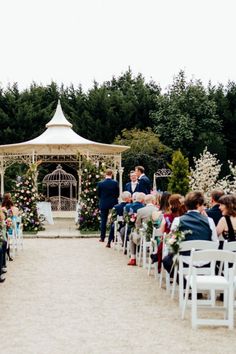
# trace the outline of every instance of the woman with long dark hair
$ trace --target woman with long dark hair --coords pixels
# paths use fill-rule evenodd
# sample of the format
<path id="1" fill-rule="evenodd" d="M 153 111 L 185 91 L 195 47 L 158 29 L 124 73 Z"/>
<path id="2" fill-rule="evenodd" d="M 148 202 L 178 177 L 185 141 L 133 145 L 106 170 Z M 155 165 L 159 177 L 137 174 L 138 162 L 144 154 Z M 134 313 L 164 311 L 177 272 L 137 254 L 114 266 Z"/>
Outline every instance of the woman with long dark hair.
<path id="1" fill-rule="evenodd" d="M 225 195 L 220 198 L 218 202 L 219 202 L 220 206 L 219 207 L 222 213 L 222 216 L 217 225 L 217 234 L 218 236 L 222 235 L 224 239 L 225 239 L 229 242 L 234 241 L 236 241 L 236 195 L 232 194 L 230 195 Z"/>

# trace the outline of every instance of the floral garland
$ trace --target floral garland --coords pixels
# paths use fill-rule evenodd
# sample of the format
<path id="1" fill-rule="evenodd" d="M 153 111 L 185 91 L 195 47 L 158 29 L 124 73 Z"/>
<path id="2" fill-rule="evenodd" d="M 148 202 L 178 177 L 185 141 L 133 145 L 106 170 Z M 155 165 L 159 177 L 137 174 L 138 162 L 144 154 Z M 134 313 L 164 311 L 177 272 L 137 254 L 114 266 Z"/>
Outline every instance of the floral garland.
<path id="1" fill-rule="evenodd" d="M 99 230 L 100 222 L 100 217 L 99 202 L 97 194 L 97 183 L 102 179 L 104 172 L 103 173 L 104 167 L 102 164 L 100 167 L 96 164 L 89 161 L 84 161 L 84 168 L 82 171 L 82 176 L 81 185 L 82 191 L 80 197 L 80 203 L 78 213 L 79 213 L 78 217 L 79 229 L 86 231 L 95 231 Z"/>
<path id="2" fill-rule="evenodd" d="M 135 227 L 135 225 L 137 217 L 137 213 L 134 213 L 132 208 L 128 211 L 130 212 L 125 212 L 124 216 L 124 220 L 127 225 L 128 223 L 128 227 L 132 229 L 136 228 Z"/>

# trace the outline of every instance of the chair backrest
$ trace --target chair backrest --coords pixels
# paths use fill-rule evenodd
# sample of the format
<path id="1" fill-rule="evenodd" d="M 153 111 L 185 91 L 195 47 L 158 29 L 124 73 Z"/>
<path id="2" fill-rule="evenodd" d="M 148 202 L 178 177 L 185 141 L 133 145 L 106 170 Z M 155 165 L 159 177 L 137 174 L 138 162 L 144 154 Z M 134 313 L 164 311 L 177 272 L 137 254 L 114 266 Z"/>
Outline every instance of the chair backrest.
<path id="1" fill-rule="evenodd" d="M 236 241 L 232 242 L 226 242 L 225 240 L 223 247 L 224 251 L 225 250 L 236 252 Z"/>
<path id="2" fill-rule="evenodd" d="M 191 253 L 191 261 L 194 262 L 198 262 L 202 261 L 205 262 L 218 261 L 232 263 L 236 262 L 236 254 L 232 253 L 234 252 L 223 250 L 216 250 L 212 249 L 206 250 L 199 250 L 197 251 L 193 249 Z"/>
<path id="3" fill-rule="evenodd" d="M 160 230 L 154 227 L 153 228 L 152 238 L 158 237 L 162 237 L 163 235 L 162 231 L 161 233 Z"/>
<path id="4" fill-rule="evenodd" d="M 224 276 L 228 277 L 229 271 L 229 263 L 233 263 L 233 268 L 230 272 L 235 273 L 236 265 L 236 255 L 234 252 L 226 250 L 215 250 L 211 249 L 207 250 L 201 250 L 197 251 L 193 249 L 191 253 L 190 268 L 192 268 L 194 262 L 206 262 L 210 263 L 211 273 L 213 275 L 215 275 L 215 266 L 217 261 L 220 262 L 224 263 Z"/>
<path id="5" fill-rule="evenodd" d="M 191 263 L 191 252 L 193 249 L 196 250 L 217 250 L 219 246 L 218 242 L 209 241 L 197 240 L 194 240 L 190 241 L 183 241 L 180 245 L 180 252 L 178 257 L 179 261 L 179 270 L 181 274 L 185 273 L 189 271 L 185 268 L 183 263 Z M 212 273 L 213 271 L 214 264 L 213 263 L 211 268 L 205 268 L 203 262 L 203 267 L 199 267 L 197 273 L 199 274 L 203 274 Z M 210 262 L 205 262 L 205 264 L 206 264 Z"/>
<path id="6" fill-rule="evenodd" d="M 208 241 L 198 240 L 195 240 L 191 241 L 185 241 L 181 242 L 179 251 L 182 252 L 190 251 L 193 249 L 197 250 L 214 249 L 218 249 L 219 245 L 218 242 Z"/>

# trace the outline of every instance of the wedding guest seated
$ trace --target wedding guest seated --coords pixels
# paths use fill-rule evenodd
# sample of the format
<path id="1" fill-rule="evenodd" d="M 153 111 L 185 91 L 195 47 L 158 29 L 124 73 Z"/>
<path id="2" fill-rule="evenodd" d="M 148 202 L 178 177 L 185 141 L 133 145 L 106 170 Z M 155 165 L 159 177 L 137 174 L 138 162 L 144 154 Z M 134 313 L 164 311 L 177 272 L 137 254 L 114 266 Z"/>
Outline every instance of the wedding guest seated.
<path id="1" fill-rule="evenodd" d="M 131 232 L 130 240 L 130 244 L 131 258 L 128 264 L 128 265 L 135 266 L 136 264 L 136 245 L 140 243 L 139 242 L 141 237 L 139 233 L 140 228 L 142 227 L 142 223 L 151 219 L 153 211 L 157 210 L 155 203 L 156 203 L 155 198 L 155 196 L 151 194 L 147 194 L 145 197 L 144 201 L 145 205 L 143 208 L 138 209 L 137 214 L 137 216 L 135 224 L 135 228 L 137 232 L 135 235 L 135 239 Z"/>
<path id="2" fill-rule="evenodd" d="M 219 221 L 218 225 L 217 226 L 217 233 L 220 237 L 221 234 L 225 240 L 229 241 L 227 242 L 236 241 L 236 197 L 235 193 L 230 195 L 223 195 L 218 201 L 220 206 L 219 207 L 223 215 Z"/>
<path id="3" fill-rule="evenodd" d="M 218 240 L 216 229 L 213 219 L 210 218 L 205 215 L 204 204 L 204 197 L 201 191 L 194 191 L 188 193 L 185 198 L 185 206 L 188 212 L 179 217 L 175 217 L 171 226 L 171 230 L 190 231 L 190 233 L 186 234 L 183 242 L 193 240 L 203 240 L 209 241 L 211 240 L 217 242 Z M 163 265 L 166 270 L 170 273 L 173 269 L 173 255 L 169 254 L 163 260 Z"/>
<path id="4" fill-rule="evenodd" d="M 2 210 L 1 208 L 0 210 L 0 221 L 1 225 L 0 234 L 0 283 L 5 281 L 4 273 L 6 273 L 7 272 L 6 263 L 7 243 L 7 238 L 5 222 L 5 215 Z"/>
<path id="5" fill-rule="evenodd" d="M 13 216 L 13 212 L 18 215 L 19 211 L 20 210 L 16 207 L 15 207 L 11 198 L 11 194 L 9 193 L 5 193 L 2 203 L 2 210 L 6 212 L 5 219 L 6 219 Z M 10 253 L 10 246 L 9 241 L 8 243 L 6 238 L 6 246 L 4 242 L 5 257 L 4 263 L 6 268 L 6 253 L 8 256 L 9 261 L 13 261 L 13 258 L 11 258 Z"/>
<path id="6" fill-rule="evenodd" d="M 126 215 L 135 215 L 139 209 L 144 207 L 144 202 L 145 194 L 140 192 L 141 193 L 137 192 L 132 195 L 132 202 L 127 204 L 124 209 L 124 218 L 126 218 Z M 120 229 L 120 233 L 122 241 L 124 242 L 125 234 L 125 225 Z M 129 235 L 131 231 L 131 227 L 132 226 L 128 225 L 127 234 L 127 242 L 129 239 Z M 127 245 L 126 243 L 125 247 L 125 249 Z"/>
<path id="7" fill-rule="evenodd" d="M 124 226 L 124 217 L 123 219 L 124 212 L 124 208 L 128 202 L 129 203 L 131 200 L 131 193 L 127 191 L 124 191 L 121 195 L 121 203 L 117 204 L 113 207 L 112 212 L 113 217 L 120 217 L 120 219 L 118 222 L 118 231 L 120 231 L 121 227 Z M 114 222 L 112 222 L 110 229 L 108 240 L 106 247 L 110 248 L 111 247 L 111 243 L 114 239 Z"/>
<path id="8" fill-rule="evenodd" d="M 144 204 L 145 194 L 141 192 L 135 192 L 132 196 L 132 202 L 127 204 L 125 207 L 124 212 L 127 213 L 131 213 L 129 212 L 136 213 L 138 212 L 136 211 L 140 208 L 144 207 Z"/>
<path id="9" fill-rule="evenodd" d="M 183 202 L 183 197 L 179 194 L 174 194 L 169 196 L 168 200 L 169 206 L 169 211 L 163 214 L 163 216 L 161 224 L 159 230 L 160 234 L 166 233 L 167 234 L 170 232 L 172 223 L 176 217 L 178 217 L 184 214 L 186 210 L 184 205 Z M 158 262 L 158 270 L 160 273 L 161 267 L 162 257 L 163 241 L 162 239 L 158 246 L 157 256 L 151 256 L 153 263 L 154 263 L 156 259 Z"/>
<path id="10" fill-rule="evenodd" d="M 222 190 L 213 190 L 211 193 L 211 198 L 210 202 L 212 207 L 206 210 L 207 215 L 213 219 L 216 226 L 217 226 L 218 223 L 222 216 L 222 213 L 220 209 L 219 199 L 224 195 L 224 191 Z"/>

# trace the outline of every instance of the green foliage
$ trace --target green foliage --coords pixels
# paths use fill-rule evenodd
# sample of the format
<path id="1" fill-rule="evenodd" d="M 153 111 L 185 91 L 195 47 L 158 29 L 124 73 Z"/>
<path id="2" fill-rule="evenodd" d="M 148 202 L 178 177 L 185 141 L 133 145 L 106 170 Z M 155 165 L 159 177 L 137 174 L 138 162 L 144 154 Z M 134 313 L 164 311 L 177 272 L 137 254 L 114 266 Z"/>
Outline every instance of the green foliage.
<path id="1" fill-rule="evenodd" d="M 33 82 L 31 86 L 20 92 L 17 84 L 9 85 L 6 89 L 0 88 L 0 138 L 1 144 L 17 143 L 29 140 L 41 134 L 45 129 L 45 125 L 53 115 L 59 96 L 65 115 L 69 117 L 75 131 L 85 138 L 95 141 L 106 143 L 112 143 L 117 136 L 121 136 L 124 129 L 131 131 L 135 128 L 142 131 L 149 127 L 159 136 L 161 143 L 173 150 L 180 149 L 189 159 L 191 166 L 193 161 L 193 156 L 198 156 L 206 145 L 212 153 L 216 153 L 221 162 L 229 160 L 236 164 L 236 83 L 230 82 L 225 88 L 221 85 L 214 87 L 210 83 L 206 89 L 199 80 L 187 82 L 184 71 L 180 71 L 167 92 L 162 93 L 160 87 L 152 81 L 147 83 L 141 74 L 134 76 L 130 69 L 123 73 L 100 85 L 95 82 L 92 88 L 87 92 L 83 92 L 81 86 L 60 87 L 54 82 L 46 86 L 39 85 Z M 151 166 L 163 167 L 163 154 L 159 157 L 139 150 L 140 156 L 127 155 L 125 162 L 127 166 L 126 173 L 135 164 L 145 164 L 146 159 L 151 159 L 146 168 L 150 169 L 149 175 L 153 174 Z M 7 190 L 11 188 L 13 173 L 8 180 L 6 175 Z M 230 172 L 222 165 L 222 177 Z M 164 162 L 168 161 L 168 155 L 166 157 Z"/>
<path id="2" fill-rule="evenodd" d="M 160 136 L 161 141 L 175 150 L 180 149 L 187 156 L 191 157 L 203 150 L 205 146 L 211 147 L 214 152 L 225 154 L 224 140 L 222 132 L 223 123 L 222 119 L 217 113 L 217 107 L 214 98 L 209 94 L 200 81 L 192 82 L 194 81 L 186 82 L 184 71 L 180 71 L 179 75 L 175 79 L 173 83 L 166 94 L 157 97 L 157 103 L 158 107 L 156 111 L 152 113 L 152 117 L 154 124 L 154 129 Z M 214 143 L 217 138 L 217 144 Z"/>
<path id="3" fill-rule="evenodd" d="M 162 144 L 159 139 L 158 135 L 152 132 L 151 128 L 147 128 L 146 130 L 142 130 L 135 128 L 131 130 L 124 129 L 121 134 L 115 139 L 114 144 L 130 146 L 130 149 L 126 151 L 122 154 L 122 163 L 124 167 L 124 176 L 128 179 L 129 172 L 137 165 L 143 165 L 145 169 L 147 176 L 148 174 L 151 178 L 158 168 L 162 168 L 166 165 L 166 161 L 170 160 L 170 158 L 172 151 L 170 148 Z"/>
<path id="4" fill-rule="evenodd" d="M 170 178 L 169 179 L 168 190 L 172 193 L 178 193 L 182 195 L 184 195 L 188 192 L 189 188 L 189 163 L 188 158 L 184 158 L 184 157 L 180 150 L 173 152 L 172 161 L 172 163 L 168 165 L 172 172 L 172 174 Z"/>

